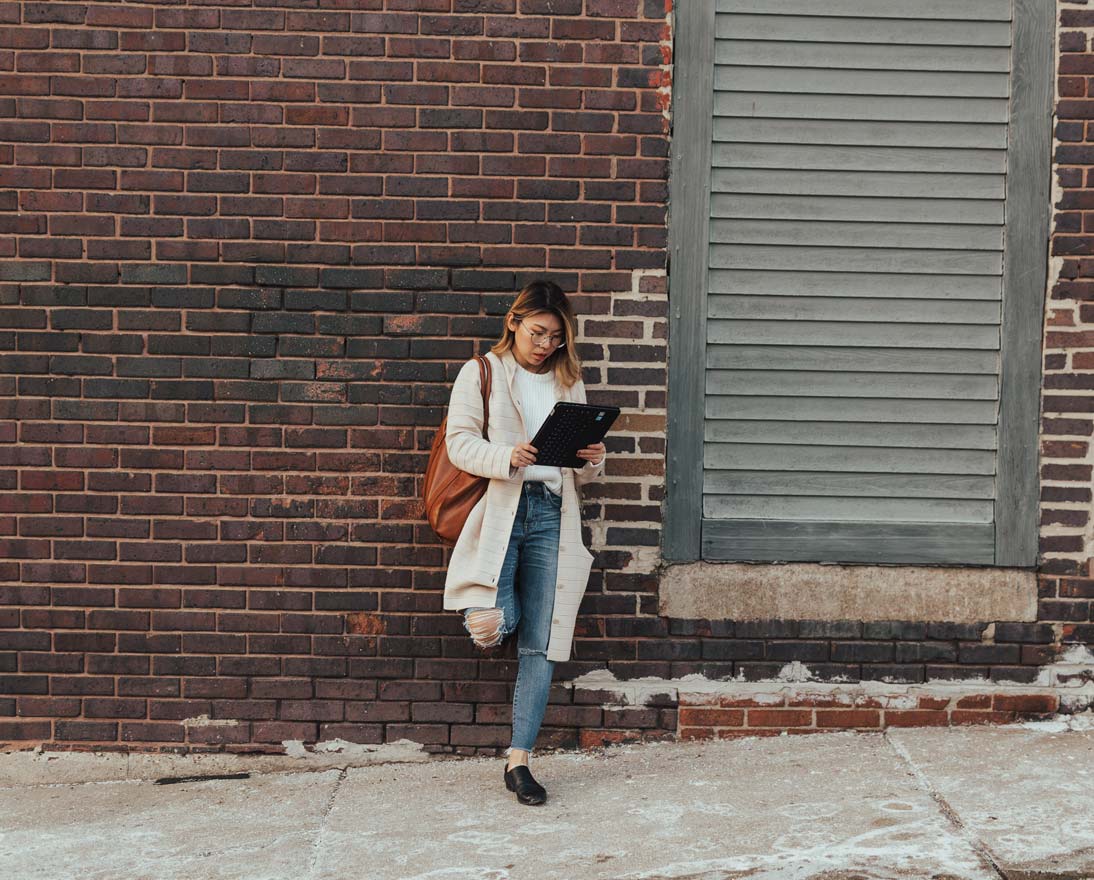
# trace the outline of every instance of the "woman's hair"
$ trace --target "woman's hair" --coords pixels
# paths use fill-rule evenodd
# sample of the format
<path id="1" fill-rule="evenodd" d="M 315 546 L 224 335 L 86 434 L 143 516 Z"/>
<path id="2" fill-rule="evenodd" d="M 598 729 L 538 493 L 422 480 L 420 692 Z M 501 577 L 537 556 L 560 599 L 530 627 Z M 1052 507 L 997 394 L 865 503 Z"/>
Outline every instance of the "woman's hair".
<path id="1" fill-rule="evenodd" d="M 576 321 L 569 301 L 559 285 L 549 280 L 536 280 L 526 285 L 516 297 L 506 316 L 501 337 L 491 350 L 498 356 L 514 348 L 515 332 L 508 327 L 510 316 L 518 322 L 544 312 L 554 314 L 562 322 L 566 346 L 554 350 L 545 360 L 565 387 L 569 387 L 581 378 L 581 365 L 576 350 Z"/>

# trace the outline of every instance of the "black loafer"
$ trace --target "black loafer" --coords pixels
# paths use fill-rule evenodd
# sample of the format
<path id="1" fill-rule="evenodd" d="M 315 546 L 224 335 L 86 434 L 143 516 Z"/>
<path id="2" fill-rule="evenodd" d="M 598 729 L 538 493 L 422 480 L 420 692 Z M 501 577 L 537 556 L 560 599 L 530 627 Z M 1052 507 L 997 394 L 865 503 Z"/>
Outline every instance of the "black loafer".
<path id="1" fill-rule="evenodd" d="M 547 797 L 547 792 L 533 777 L 528 767 L 523 765 L 516 765 L 512 768 L 505 770 L 504 777 L 507 789 L 516 793 L 519 802 L 528 805 L 536 805 L 543 804 Z"/>

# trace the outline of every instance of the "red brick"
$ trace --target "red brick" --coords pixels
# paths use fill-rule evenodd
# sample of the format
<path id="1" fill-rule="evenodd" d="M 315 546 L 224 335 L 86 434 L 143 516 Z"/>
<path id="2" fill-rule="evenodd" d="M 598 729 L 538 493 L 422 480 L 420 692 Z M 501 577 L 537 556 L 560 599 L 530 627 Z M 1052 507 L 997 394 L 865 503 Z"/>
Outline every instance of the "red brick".
<path id="1" fill-rule="evenodd" d="M 126 742 L 142 743 L 157 742 L 163 742 L 180 743 L 185 741 L 186 732 L 184 726 L 179 724 L 148 722 L 122 722 L 121 727 L 121 741 Z"/>
<path id="2" fill-rule="evenodd" d="M 749 708 L 747 712 L 746 725 L 750 727 L 798 727 L 811 726 L 813 722 L 813 711 L 805 709 L 767 709 Z"/>
<path id="3" fill-rule="evenodd" d="M 1016 716 L 1014 712 L 996 711 L 971 711 L 955 709 L 951 714 L 951 723 L 955 725 L 966 724 L 1000 724 L 1012 722 Z"/>
<path id="4" fill-rule="evenodd" d="M 734 707 L 753 708 L 775 708 L 784 705 L 787 696 L 781 694 L 766 694 L 761 697 L 740 697 L 722 696 L 718 698 L 718 705 L 724 708 Z"/>
<path id="5" fill-rule="evenodd" d="M 187 741 L 194 744 L 215 745 L 246 743 L 251 740 L 251 730 L 248 722 L 228 725 L 212 725 L 186 726 Z"/>
<path id="6" fill-rule="evenodd" d="M 110 742 L 118 741 L 118 723 L 110 721 L 56 721 L 54 727 L 54 738 L 59 741 Z"/>
<path id="7" fill-rule="evenodd" d="M 31 697 L 19 697 L 16 701 L 18 715 L 24 717 L 39 717 L 54 718 L 75 717 L 81 715 L 81 703 L 79 699 L 73 698 L 39 697 Z"/>
<path id="8" fill-rule="evenodd" d="M 876 728 L 880 726 L 881 720 L 881 712 L 877 710 L 865 709 L 816 709 L 816 727 L 848 728 Z"/>
<path id="9" fill-rule="evenodd" d="M 818 732 L 816 728 L 781 729 L 777 728 L 745 728 L 739 729 L 725 728 L 716 730 L 716 739 L 736 739 L 758 737 L 773 737 L 785 734 Z"/>
<path id="10" fill-rule="evenodd" d="M 691 707 L 681 707 L 679 711 L 679 722 L 681 726 L 700 726 L 707 727 L 720 726 L 741 726 L 744 722 L 744 711 L 739 709 L 734 710 Z"/>
<path id="11" fill-rule="evenodd" d="M 296 722 L 265 721 L 253 723 L 253 741 L 261 743 L 282 743 L 287 740 L 300 740 L 306 742 L 316 742 L 318 735 L 318 725 L 313 722 Z"/>
<path id="12" fill-rule="evenodd" d="M 579 731 L 579 748 L 588 749 L 632 742 L 639 742 L 644 738 L 643 730 L 629 729 L 607 729 L 587 728 Z M 690 736 L 686 738 L 699 738 L 701 737 Z M 700 728 L 689 728 L 689 730 L 697 730 Z"/>
<path id="13" fill-rule="evenodd" d="M 15 741 L 42 741 L 51 739 L 51 721 L 8 721 L 0 719 L 0 740 Z"/>
<path id="14" fill-rule="evenodd" d="M 338 739 L 356 743 L 369 744 L 376 744 L 384 742 L 384 729 L 382 725 L 355 724 L 341 723 L 320 723 L 319 741 Z"/>
<path id="15" fill-rule="evenodd" d="M 950 698 L 944 697 L 920 696 L 918 699 L 918 709 L 939 710 L 946 709 L 950 703 Z M 959 700 L 958 704 L 960 707 L 961 703 Z"/>
<path id="16" fill-rule="evenodd" d="M 1058 708 L 1059 700 L 1057 696 L 1052 694 L 1034 694 L 1010 695 L 998 693 L 994 695 L 992 708 L 998 712 L 1012 712 L 1018 714 L 1050 715 L 1056 712 Z"/>
<path id="17" fill-rule="evenodd" d="M 832 693 L 808 694 L 796 697 L 791 695 L 786 698 L 786 705 L 793 708 L 802 707 L 833 707 L 848 706 L 846 695 Z"/>
<path id="18" fill-rule="evenodd" d="M 989 694 L 979 694 L 977 695 L 971 695 L 959 698 L 956 703 L 956 708 L 961 709 L 987 709 L 991 708 L 992 702 L 992 696 Z"/>
<path id="19" fill-rule="evenodd" d="M 946 711 L 938 710 L 884 710 L 883 726 L 901 727 L 944 726 L 949 725 L 949 717 Z M 957 709 L 952 714 L 957 715 Z"/>

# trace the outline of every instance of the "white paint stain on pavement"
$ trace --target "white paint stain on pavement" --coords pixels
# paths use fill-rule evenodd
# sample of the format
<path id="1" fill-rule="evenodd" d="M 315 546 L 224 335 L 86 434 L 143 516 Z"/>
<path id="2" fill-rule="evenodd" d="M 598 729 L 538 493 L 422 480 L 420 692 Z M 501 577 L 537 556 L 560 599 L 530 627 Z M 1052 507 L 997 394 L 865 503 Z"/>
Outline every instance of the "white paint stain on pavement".
<path id="1" fill-rule="evenodd" d="M 550 792 L 547 805 L 522 807 L 501 783 L 500 761 L 493 759 L 386 764 L 339 771 L 310 772 L 163 786 L 134 782 L 0 789 L 0 876 L 32 880 L 194 880 L 639 880 L 821 880 L 997 879 L 985 852 L 1002 865 L 1050 866 L 1055 876 L 1094 876 L 1083 856 L 1094 852 L 1093 733 L 1073 731 L 1052 734 L 1017 727 L 899 731 L 902 752 L 914 762 L 914 773 L 884 735 L 845 733 L 693 743 L 634 745 L 581 754 L 535 755 L 532 768 Z"/>

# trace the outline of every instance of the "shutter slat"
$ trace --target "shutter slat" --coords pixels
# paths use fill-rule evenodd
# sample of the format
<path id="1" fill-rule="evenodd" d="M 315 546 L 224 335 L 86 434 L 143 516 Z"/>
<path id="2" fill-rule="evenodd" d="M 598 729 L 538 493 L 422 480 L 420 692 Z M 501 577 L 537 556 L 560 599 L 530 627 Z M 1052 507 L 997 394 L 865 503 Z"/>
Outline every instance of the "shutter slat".
<path id="1" fill-rule="evenodd" d="M 708 320 L 708 341 L 714 343 L 789 345 L 803 344 L 836 346 L 852 342 L 857 345 L 907 347 L 960 347 L 998 350 L 1000 336 L 998 327 L 978 325 L 952 325 L 873 323 L 743 320 L 716 320 Z"/>
<path id="2" fill-rule="evenodd" d="M 767 470 L 784 472 L 805 471 L 822 471 L 832 473 L 892 473 L 949 475 L 990 475 L 994 473 L 995 454 L 990 450 L 943 450 L 854 446 L 849 447 L 764 444 L 704 443 L 704 459 L 707 469 Z"/>
<path id="3" fill-rule="evenodd" d="M 955 147 L 990 149 L 1006 149 L 1008 128 L 1004 124 L 988 123 L 969 124 L 948 122 L 937 123 L 839 120 L 796 120 L 741 117 L 720 117 L 713 121 L 713 136 L 716 143 L 740 142 L 864 146 Z"/>
<path id="4" fill-rule="evenodd" d="M 991 426 L 847 423 L 764 421 L 708 420 L 705 427 L 704 440 L 711 442 L 734 443 L 769 443 L 833 446 L 866 446 L 909 447 L 940 449 L 997 449 L 996 430 Z M 713 476 L 732 471 L 710 471 Z M 722 485 L 715 480 L 711 485 Z"/>
<path id="5" fill-rule="evenodd" d="M 769 67 L 760 68 L 737 65 L 716 65 L 714 75 L 715 89 L 721 91 L 754 91 L 759 92 L 924 96 L 953 96 L 1005 98 L 1010 94 L 1007 73 L 931 71 L 892 71 L 807 68 L 800 69 Z"/>
<path id="6" fill-rule="evenodd" d="M 1010 53 L 1006 47 L 931 46 L 927 47 L 914 46 L 831 43 L 781 42 L 730 39 L 718 41 L 715 52 L 715 64 L 753 65 L 761 67 L 903 70 L 1005 72 L 1010 71 Z"/>
<path id="7" fill-rule="evenodd" d="M 847 146 L 793 145 L 758 143 L 714 143 L 712 147 L 712 165 L 718 167 L 837 170 L 988 174 L 1003 174 L 1005 170 L 1005 150 L 906 148 L 882 146 Z"/>
<path id="8" fill-rule="evenodd" d="M 706 398 L 705 414 L 708 419 L 770 419 L 774 413 L 781 419 L 815 421 L 849 422 L 862 421 L 900 423 L 929 423 L 983 425 L 995 425 L 997 418 L 997 404 L 992 401 L 971 401 L 855 399 L 743 396 L 717 395 Z"/>
<path id="9" fill-rule="evenodd" d="M 999 227 L 1003 220 L 1003 202 L 991 200 L 928 199 L 865 197 L 761 195 L 743 193 L 731 194 L 719 193 L 711 197 L 711 218 L 739 218 L 826 221 L 855 221 L 882 229 L 875 221 L 911 224 L 978 224 Z"/>
<path id="10" fill-rule="evenodd" d="M 740 244 L 756 243 L 769 245 L 796 244 L 803 246 L 839 246 L 855 240 L 862 248 L 879 247 L 910 249 L 970 250 L 1002 251 L 1002 228 L 997 225 L 963 225 L 813 221 L 722 219 L 711 219 L 711 243 Z"/>
<path id="11" fill-rule="evenodd" d="M 853 296 L 876 297 L 880 290 L 888 298 L 907 297 L 918 298 L 1001 299 L 1001 279 L 997 276 L 964 276 L 929 274 L 872 273 L 868 275 L 840 271 L 823 273 L 780 270 L 772 266 L 762 269 L 712 269 L 710 273 L 709 293 L 833 296 Z"/>
<path id="12" fill-rule="evenodd" d="M 790 270 L 883 272 L 894 273 L 929 273 L 992 275 L 1000 274 L 1002 269 L 1001 253 L 961 250 L 952 251 L 857 247 L 818 247 L 802 246 L 711 244 L 709 265 L 713 268 L 765 268 L 770 265 L 780 265 Z"/>
<path id="13" fill-rule="evenodd" d="M 996 123 L 1005 122 L 1007 117 L 1007 100 L 994 98 L 838 95 L 793 95 L 759 92 L 714 92 L 714 110 L 716 116 L 809 119 L 842 119 L 855 120 L 969 122 Z"/>
<path id="14" fill-rule="evenodd" d="M 814 472 L 773 473 L 765 470 L 709 471 L 705 474 L 704 491 L 713 496 L 722 496 L 729 502 L 731 496 L 764 495 L 931 498 L 992 499 L 994 489 L 992 477 L 974 475 L 870 474 Z"/>
<path id="15" fill-rule="evenodd" d="M 715 10 L 719 13 L 750 13 L 796 15 L 821 15 L 839 17 L 859 17 L 913 19 L 950 19 L 980 21 L 1009 21 L 1011 17 L 1011 0 L 904 0 L 898 3 L 888 0 L 827 0 L 823 4 L 813 0 L 716 0 Z"/>
<path id="16" fill-rule="evenodd" d="M 739 14 L 717 14 L 716 19 L 716 37 L 722 39 L 844 43 L 927 46 L 1006 47 L 1010 45 L 1011 29 L 1009 22 L 962 21 L 958 20 L 900 19 L 803 15 Z"/>
<path id="17" fill-rule="evenodd" d="M 794 496 L 729 496 L 726 503 L 721 502 L 722 496 L 704 496 L 704 517 L 717 518 L 731 516 L 735 519 L 765 519 L 812 520 L 824 522 L 843 521 L 947 523 L 991 523 L 994 511 L 992 500 L 853 498 Z"/>
<path id="18" fill-rule="evenodd" d="M 866 348 L 825 346 L 772 346 L 736 344 L 724 345 L 712 344 L 707 346 L 706 364 L 708 368 L 727 369 L 808 370 L 892 372 L 934 372 L 941 371 L 963 374 L 998 374 L 998 353 L 991 350 L 930 349 Z"/>
<path id="19" fill-rule="evenodd" d="M 896 398 L 969 400 L 995 400 L 999 397 L 996 377 L 926 374 L 839 372 L 789 371 L 708 370 L 707 375 L 707 393 L 739 395 L 776 395 L 853 398 Z"/>
<path id="20" fill-rule="evenodd" d="M 782 495 L 804 497 L 816 496 L 837 497 L 957 498 L 967 500 L 981 499 L 990 500 L 994 493 L 994 482 L 991 477 L 971 475 L 869 474 L 813 472 L 776 473 L 761 470 L 707 472 L 704 481 L 704 492 L 712 502 L 711 507 L 732 505 L 742 496 Z"/>
<path id="21" fill-rule="evenodd" d="M 711 295 L 708 299 L 708 317 L 713 318 L 757 320 L 861 321 L 903 323 L 978 324 L 998 325 L 1001 318 L 1000 303 L 991 301 L 895 298 L 793 297 L 726 295 Z"/>
<path id="22" fill-rule="evenodd" d="M 921 198 L 933 197 L 1002 200 L 1004 196 L 1004 181 L 1002 175 L 951 174 L 875 172 L 812 171 L 713 168 L 712 173 L 712 193 L 747 193 L 903 197 Z"/>

